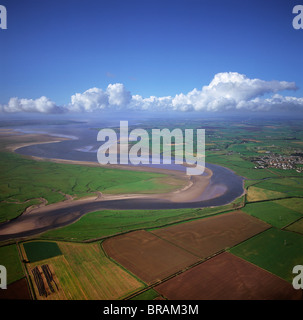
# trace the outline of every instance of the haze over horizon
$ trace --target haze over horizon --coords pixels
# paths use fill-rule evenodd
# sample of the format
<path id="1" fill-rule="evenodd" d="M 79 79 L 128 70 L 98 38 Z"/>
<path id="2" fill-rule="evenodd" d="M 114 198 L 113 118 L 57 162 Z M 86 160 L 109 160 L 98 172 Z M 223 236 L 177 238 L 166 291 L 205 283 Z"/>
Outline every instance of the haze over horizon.
<path id="1" fill-rule="evenodd" d="M 1 59 L 4 63 L 0 83 L 0 114 L 33 113 L 50 114 L 69 114 L 73 116 L 78 113 L 135 112 L 143 111 L 154 112 L 245 113 L 249 112 L 262 113 L 301 113 L 303 109 L 303 88 L 301 56 L 303 45 L 303 31 L 293 29 L 292 24 L 294 2 L 283 0 L 254 1 L 192 0 L 160 1 L 123 1 L 119 0 L 105 1 L 63 1 L 5 0 L 1 3 L 6 6 L 8 14 L 8 30 L 0 30 L 0 42 L 4 49 L 0 52 Z"/>

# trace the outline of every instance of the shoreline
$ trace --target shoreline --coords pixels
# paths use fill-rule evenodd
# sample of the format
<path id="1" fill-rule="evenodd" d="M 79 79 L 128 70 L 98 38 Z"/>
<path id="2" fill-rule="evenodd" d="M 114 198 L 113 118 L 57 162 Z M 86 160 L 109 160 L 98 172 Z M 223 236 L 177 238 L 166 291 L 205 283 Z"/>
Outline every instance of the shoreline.
<path id="1" fill-rule="evenodd" d="M 183 171 L 143 166 L 138 166 L 115 164 L 102 165 L 97 162 L 51 158 L 47 158 L 21 154 L 15 151 L 21 148 L 33 145 L 52 143 L 60 143 L 58 142 L 69 140 L 69 138 L 63 137 L 54 137 L 50 135 L 38 133 L 21 133 L 12 129 L 2 129 L 0 132 L 0 137 L 4 135 L 5 136 L 33 139 L 36 141 L 26 141 L 24 142 L 14 141 L 4 148 L 7 150 L 36 161 L 43 161 L 63 164 L 78 165 L 107 168 L 112 169 L 158 173 L 168 175 L 176 178 L 180 181 L 184 181 L 183 187 L 166 193 L 142 194 L 129 194 L 125 193 L 117 194 L 109 194 L 103 193 L 101 198 L 105 200 L 113 200 L 135 198 L 148 198 L 163 199 L 175 202 L 184 202 L 192 200 L 198 197 L 205 189 L 208 185 L 210 179 L 213 174 L 211 170 L 205 167 L 205 171 L 208 175 L 194 176 L 186 175 Z M 90 201 L 96 197 L 85 197 L 85 200 Z M 100 198 L 100 194 L 96 198 Z M 74 202 L 78 200 L 70 200 Z M 29 211 L 32 212 L 35 208 Z"/>
<path id="2" fill-rule="evenodd" d="M 79 165 L 112 169 L 147 172 L 164 174 L 185 181 L 185 184 L 179 189 L 164 193 L 160 193 L 146 194 L 142 193 L 138 194 L 129 194 L 125 193 L 117 194 L 102 193 L 102 198 L 106 200 L 121 199 L 140 197 L 141 198 L 148 198 L 163 199 L 175 202 L 187 202 L 195 199 L 202 194 L 208 185 L 213 174 L 212 170 L 205 167 L 204 171 L 208 175 L 192 176 L 186 175 L 186 173 L 182 171 L 159 168 L 149 167 L 146 166 L 142 167 L 138 166 L 138 167 L 126 165 L 115 164 L 101 165 L 98 163 L 86 161 L 67 160 L 63 159 L 49 158 L 45 158 L 33 156 L 25 156 L 37 161 L 44 161 L 62 164 Z"/>
<path id="3" fill-rule="evenodd" d="M 209 168 L 204 167 L 207 175 L 193 176 L 186 175 L 186 171 L 149 167 L 140 167 L 124 165 L 104 165 L 103 167 L 114 169 L 154 172 L 166 174 L 184 180 L 185 184 L 180 188 L 171 192 L 155 194 L 104 194 L 97 191 L 95 196 L 76 199 L 69 199 L 57 203 L 35 207 L 30 210 L 24 212 L 16 218 L 10 221 L 0 224 L 0 238 L 4 239 L 25 237 L 70 224 L 78 220 L 86 213 L 101 210 L 105 210 L 142 209 L 146 210 L 180 208 L 197 208 L 213 206 L 214 200 L 217 201 L 227 203 L 225 193 L 215 195 L 201 202 L 198 198 L 207 188 L 213 175 L 213 171 Z M 56 143 L 67 139 L 65 138 L 59 138 L 53 139 L 44 135 L 31 135 L 30 138 L 35 138 L 36 142 L 30 141 L 24 141 L 17 143 L 15 141 L 5 148 L 7 151 L 14 152 L 19 148 L 29 145 L 44 143 Z M 99 163 L 95 162 L 45 158 L 26 155 L 20 155 L 38 161 L 42 161 L 100 167 Z M 43 141 L 38 139 L 42 137 Z"/>
<path id="4" fill-rule="evenodd" d="M 46 158 L 28 155 L 21 155 L 37 161 L 43 161 L 63 164 L 80 165 L 107 168 L 112 169 L 158 173 L 171 176 L 185 182 L 181 189 L 174 190 L 166 193 L 144 194 L 102 194 L 102 199 L 107 200 L 136 198 L 148 198 L 163 199 L 174 202 L 187 202 L 195 199 L 204 192 L 209 183 L 211 177 L 213 173 L 210 169 L 205 167 L 205 171 L 208 175 L 192 176 L 187 175 L 182 171 L 144 166 L 136 166 L 116 164 L 112 164 L 102 165 L 97 162 L 51 158 Z M 69 139 L 65 137 L 55 137 L 45 134 L 24 133 L 20 135 L 17 131 L 11 130 L 12 131 L 6 130 L 5 133 L 10 132 L 18 136 L 25 136 L 29 138 L 37 138 L 37 141 L 31 142 L 13 143 L 15 144 L 5 147 L 8 151 L 20 154 L 15 151 L 23 147 L 34 145 L 50 143 L 58 143 Z M 92 200 L 95 197 L 89 197 L 88 199 Z M 42 137 L 44 141 L 40 141 Z M 0 137 L 2 132 L 0 130 Z"/>

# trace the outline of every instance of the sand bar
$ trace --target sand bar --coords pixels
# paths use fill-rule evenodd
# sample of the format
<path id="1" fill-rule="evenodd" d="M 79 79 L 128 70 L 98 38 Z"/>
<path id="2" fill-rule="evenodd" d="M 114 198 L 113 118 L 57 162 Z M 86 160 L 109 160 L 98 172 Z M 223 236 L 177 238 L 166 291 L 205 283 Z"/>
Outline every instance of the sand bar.
<path id="1" fill-rule="evenodd" d="M 78 208 L 91 205 L 102 208 L 102 204 L 116 201 L 133 199 L 134 201 L 147 200 L 154 202 L 161 201 L 166 201 L 179 203 L 192 201 L 203 192 L 208 185 L 212 174 L 211 169 L 205 168 L 206 175 L 194 176 L 190 176 L 186 175 L 185 171 L 170 170 L 159 168 L 133 166 L 123 165 L 106 165 L 107 168 L 111 168 L 123 170 L 130 170 L 152 172 L 166 174 L 182 180 L 184 183 L 181 189 L 172 192 L 157 194 L 126 194 L 114 195 L 97 193 L 96 196 L 75 200 L 71 199 L 54 204 L 34 207 L 26 211 L 18 218 L 4 224 L 0 225 L 0 235 L 15 235 L 23 233 L 55 227 L 73 222 L 80 218 L 84 214 Z M 10 134 L 7 130 L 0 133 L 0 136 L 15 136 L 5 148 L 7 150 L 13 152 L 22 147 L 42 143 L 57 143 L 67 139 L 38 134 L 16 134 L 13 130 Z M 73 164 L 91 166 L 101 166 L 98 162 L 79 161 L 56 159 L 48 159 L 31 156 L 26 156 L 39 161 L 47 161 L 59 163 Z M 59 216 L 58 212 L 65 212 Z M 57 211 L 57 215 L 52 214 Z"/>

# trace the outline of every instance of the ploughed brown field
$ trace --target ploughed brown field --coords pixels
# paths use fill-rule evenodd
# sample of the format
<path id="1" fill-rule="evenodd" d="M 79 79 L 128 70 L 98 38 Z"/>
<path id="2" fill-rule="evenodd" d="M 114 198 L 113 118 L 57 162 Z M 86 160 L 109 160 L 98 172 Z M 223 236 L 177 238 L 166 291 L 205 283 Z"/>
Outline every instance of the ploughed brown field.
<path id="1" fill-rule="evenodd" d="M 230 253 L 224 252 L 165 282 L 155 287 L 159 293 L 170 300 L 266 300 L 294 300 L 303 298 L 302 291 L 294 289 L 291 284 L 280 278 Z"/>
<path id="2" fill-rule="evenodd" d="M 103 247 L 109 256 L 148 284 L 153 283 L 177 272 L 199 260 L 196 256 L 166 241 L 161 239 L 155 235 L 146 231 L 140 230 L 108 239 L 103 242 Z"/>
<path id="3" fill-rule="evenodd" d="M 270 228 L 270 225 L 247 214 L 240 211 L 235 211 L 233 212 L 211 217 L 159 229 L 152 231 L 153 234 L 176 245 L 186 250 L 199 257 L 204 258 L 208 257 L 219 251 L 233 246 L 245 240 L 258 233 Z"/>
<path id="4" fill-rule="evenodd" d="M 145 282 L 151 284 L 170 276 L 190 266 L 199 260 L 204 259 L 235 245 L 269 228 L 269 225 L 247 214 L 240 211 L 233 212 L 167 227 L 149 232 L 141 230 L 110 238 L 103 242 L 103 247 L 109 256 L 126 268 Z"/>
<path id="5" fill-rule="evenodd" d="M 7 286 L 7 289 L 0 289 L 0 299 L 4 299 L 11 300 L 9 299 L 18 300 L 30 300 L 31 298 L 26 278 L 22 278 L 22 279 L 16 281 L 12 283 Z"/>

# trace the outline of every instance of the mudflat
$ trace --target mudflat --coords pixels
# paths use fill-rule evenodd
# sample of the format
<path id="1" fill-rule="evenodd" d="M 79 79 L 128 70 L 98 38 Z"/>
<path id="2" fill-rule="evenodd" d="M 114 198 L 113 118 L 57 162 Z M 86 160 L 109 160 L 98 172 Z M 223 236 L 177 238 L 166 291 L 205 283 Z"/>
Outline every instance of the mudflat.
<path id="1" fill-rule="evenodd" d="M 185 171 L 171 170 L 160 168 L 145 167 L 121 165 L 104 165 L 103 167 L 120 170 L 130 170 L 161 173 L 173 177 L 182 181 L 182 188 L 168 193 L 150 194 L 132 194 L 104 195 L 99 192 L 96 196 L 75 200 L 71 199 L 50 205 L 42 205 L 27 210 L 18 218 L 12 221 L 5 223 L 0 226 L 0 235 L 11 235 L 37 231 L 37 233 L 44 231 L 48 228 L 50 229 L 76 221 L 85 213 L 83 209 L 86 205 L 91 205 L 92 210 L 102 209 L 104 203 L 114 202 L 118 200 L 127 200 L 131 199 L 136 200 L 145 199 L 153 202 L 162 201 L 181 203 L 193 201 L 202 193 L 208 185 L 213 172 L 209 169 L 205 168 L 206 175 L 194 176 L 190 176 L 186 175 Z M 57 143 L 67 139 L 63 138 L 54 137 L 43 134 L 19 134 L 11 130 L 0 131 L 0 136 L 5 137 L 6 144 L 2 149 L 13 152 L 19 148 L 30 145 L 44 143 Z M 61 163 L 100 167 L 99 163 L 95 162 L 54 159 L 48 159 L 30 156 L 29 157 L 38 161 L 47 161 Z"/>

